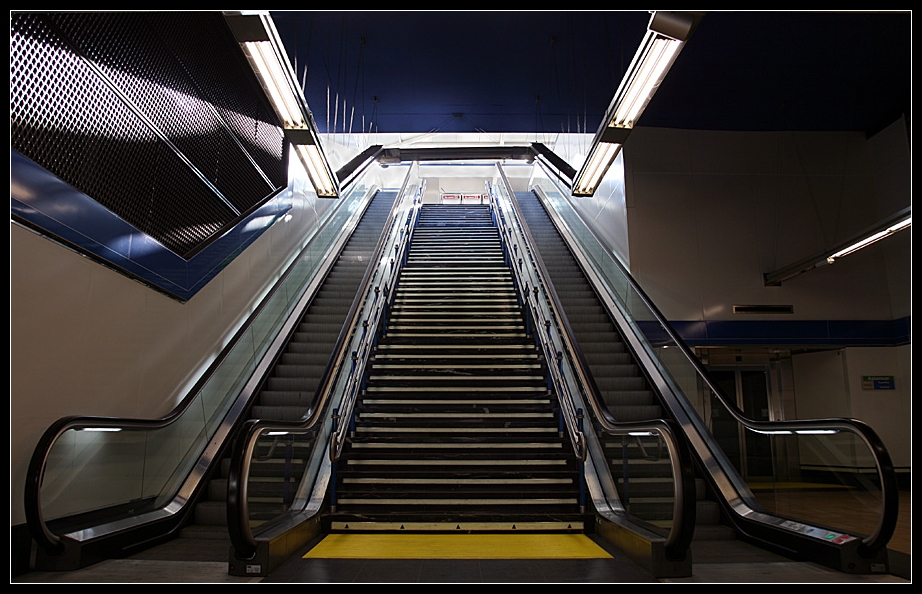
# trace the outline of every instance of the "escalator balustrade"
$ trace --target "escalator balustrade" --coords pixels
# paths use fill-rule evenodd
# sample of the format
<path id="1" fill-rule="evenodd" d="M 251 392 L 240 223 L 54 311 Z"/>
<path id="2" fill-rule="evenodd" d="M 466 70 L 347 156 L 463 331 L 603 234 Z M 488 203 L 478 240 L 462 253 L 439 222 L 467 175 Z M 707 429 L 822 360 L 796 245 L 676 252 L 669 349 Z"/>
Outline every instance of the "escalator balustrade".
<path id="1" fill-rule="evenodd" d="M 277 421 L 298 421 L 309 410 L 352 304 L 375 250 L 396 197 L 395 191 L 379 191 L 371 201 L 352 235 L 346 243 L 258 394 L 250 410 L 249 418 Z M 279 515 L 287 506 L 305 467 L 310 446 L 304 442 L 279 440 L 260 444 L 251 468 L 249 483 L 250 518 L 254 526 Z M 209 483 L 204 495 L 195 505 L 194 520 L 181 530 L 180 538 L 228 540 L 227 513 L 227 481 L 230 459 L 225 458 Z"/>
<path id="2" fill-rule="evenodd" d="M 516 192 L 515 198 L 563 308 L 564 313 L 605 406 L 615 420 L 622 422 L 661 419 L 666 415 L 648 381 L 572 253 L 534 192 Z M 655 437 L 631 437 L 602 440 L 608 464 L 626 510 L 635 517 L 665 528 L 670 525 L 673 505 L 673 478 L 668 457 Z M 695 539 L 734 539 L 734 530 L 721 524 L 719 505 L 706 497 L 705 484 L 700 479 L 696 481 L 697 502 Z"/>

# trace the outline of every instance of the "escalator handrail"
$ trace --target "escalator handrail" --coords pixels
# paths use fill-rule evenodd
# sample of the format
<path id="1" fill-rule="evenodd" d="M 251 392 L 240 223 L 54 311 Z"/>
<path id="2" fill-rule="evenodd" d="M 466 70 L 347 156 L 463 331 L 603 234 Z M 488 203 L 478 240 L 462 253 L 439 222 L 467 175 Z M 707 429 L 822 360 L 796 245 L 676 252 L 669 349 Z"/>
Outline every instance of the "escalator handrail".
<path id="1" fill-rule="evenodd" d="M 399 273 L 400 264 L 412 238 L 412 234 L 419 211 L 421 197 L 414 197 L 414 202 L 407 215 L 407 220 L 401 240 L 394 248 L 396 253 L 392 257 L 391 277 L 385 280 L 385 288 L 381 295 L 382 302 L 375 311 L 374 316 L 366 322 L 367 340 L 363 340 L 363 345 L 369 345 L 372 341 L 371 337 L 379 330 L 381 316 L 388 305 L 387 301 L 392 297 Z M 367 361 L 367 355 L 366 360 L 356 361 L 356 367 L 352 371 L 349 380 L 349 392 L 345 396 L 345 406 L 338 411 L 338 418 L 346 420 L 337 425 L 331 433 L 329 448 L 330 461 L 334 464 L 338 461 L 346 440 L 348 425 L 353 413 L 357 389 Z M 397 204 L 401 202 L 413 172 L 411 169 L 406 177 L 398 197 Z"/>
<path id="2" fill-rule="evenodd" d="M 526 315 L 532 317 L 534 332 L 543 348 L 545 360 L 548 364 L 548 372 L 554 385 L 561 408 L 561 413 L 568 430 L 568 434 L 575 456 L 584 463 L 588 454 L 584 435 L 579 422 L 580 414 L 568 387 L 562 378 L 559 367 L 553 364 L 558 354 L 550 336 L 541 331 L 541 328 L 549 328 L 552 322 L 544 318 L 538 302 L 538 292 L 537 281 L 532 284 L 523 275 L 524 259 L 514 260 L 519 255 L 518 244 L 513 242 L 513 232 L 509 227 L 497 201 L 492 199 L 490 205 L 494 212 L 494 218 L 498 227 L 503 249 L 509 256 L 509 265 L 516 279 L 516 286 L 526 306 Z M 529 259 L 530 264 L 534 265 L 534 261 Z"/>
<path id="3" fill-rule="evenodd" d="M 262 419 L 248 419 L 234 440 L 227 482 L 227 521 L 231 543 L 237 555 L 243 559 L 252 557 L 256 550 L 256 542 L 250 526 L 247 493 L 252 456 L 259 438 L 268 431 L 292 434 L 316 434 L 331 394 L 331 385 L 335 378 L 334 371 L 344 355 L 347 340 L 353 329 L 360 308 L 365 296 L 365 289 L 356 292 L 345 322 L 334 345 L 331 356 L 319 383 L 312 402 L 299 421 L 286 421 Z M 359 286 L 364 287 L 371 283 L 373 267 L 369 265 Z M 381 240 L 376 246 L 375 254 L 368 262 L 376 262 L 380 256 Z"/>
<path id="4" fill-rule="evenodd" d="M 387 280 L 381 295 L 382 302 L 378 304 L 372 317 L 365 321 L 367 325 L 367 334 L 362 344 L 364 358 L 356 362 L 356 368 L 352 370 L 347 394 L 344 395 L 344 406 L 337 411 L 339 416 L 343 421 L 332 431 L 329 451 L 330 461 L 335 464 L 339 459 L 345 445 L 351 418 L 353 413 L 361 377 L 367 364 L 368 351 L 366 350 L 373 342 L 373 336 L 378 330 L 384 312 L 389 304 L 385 302 L 393 295 L 397 280 L 399 268 L 394 268 L 391 278 Z M 401 261 L 411 239 L 411 231 L 414 227 L 414 222 L 419 211 L 418 202 L 408 215 L 408 220 L 405 228 L 406 232 L 399 245 L 395 246 L 396 253 L 392 260 L 396 263 Z"/>
<path id="5" fill-rule="evenodd" d="M 639 431 L 651 431 L 661 436 L 670 452 L 670 462 L 673 474 L 675 495 L 673 513 L 673 524 L 665 543 L 666 554 L 672 559 L 685 559 L 693 538 L 697 505 L 690 445 L 678 423 L 670 419 L 661 419 L 639 422 L 620 422 L 614 419 L 606 408 L 600 405 L 602 399 L 597 384 L 588 369 L 588 364 L 574 337 L 574 333 L 564 312 L 564 309 L 539 252 L 529 247 L 536 245 L 529 228 L 524 223 L 524 217 L 516 200 L 511 186 L 500 166 L 499 173 L 501 178 L 520 231 L 524 236 L 532 265 L 536 267 L 557 322 L 563 329 L 564 348 L 575 361 L 573 368 L 586 394 L 588 403 L 605 433 L 621 435 Z"/>
<path id="6" fill-rule="evenodd" d="M 256 552 L 258 544 L 250 526 L 248 502 L 246 496 L 252 453 L 260 436 L 269 431 L 317 434 L 320 425 L 325 419 L 324 414 L 333 395 L 333 387 L 345 358 L 349 339 L 359 322 L 358 317 L 363 304 L 373 282 L 377 264 L 384 258 L 383 249 L 397 222 L 396 215 L 402 201 L 412 171 L 409 171 L 397 195 L 360 285 L 356 293 L 317 390 L 312 404 L 301 420 L 288 422 L 252 419 L 247 422 L 235 441 L 228 478 L 227 495 L 227 519 L 232 548 L 236 556 L 242 559 L 251 558 Z"/>
<path id="7" fill-rule="evenodd" d="M 524 302 L 530 304 L 529 313 L 534 320 L 535 330 L 541 343 L 545 348 L 545 357 L 560 401 L 565 423 L 568 427 L 572 446 L 579 461 L 586 461 L 588 454 L 585 437 L 579 423 L 579 415 L 578 408 L 565 382 L 561 379 L 557 367 L 551 363 L 557 359 L 558 349 L 553 348 L 550 337 L 541 332 L 540 328 L 549 328 L 553 321 L 545 319 L 540 313 L 538 298 L 540 277 L 547 278 L 539 260 L 529 248 L 533 241 L 515 209 L 514 201 L 510 199 L 510 205 L 513 209 L 512 215 L 519 222 L 518 229 L 524 236 L 523 254 L 518 251 L 518 243 L 513 241 L 514 230 L 510 227 L 497 201 L 491 199 L 491 205 L 499 211 L 495 216 L 501 228 L 502 240 L 508 252 L 511 243 L 510 265 L 517 278 Z M 526 279 L 521 279 L 521 267 L 525 264 L 524 255 L 525 251 L 531 254 L 528 260 L 530 266 L 537 269 L 538 278 L 531 286 Z M 512 196 L 511 187 L 501 167 L 497 167 L 507 196 Z"/>
<path id="8" fill-rule="evenodd" d="M 563 335 L 567 342 L 567 348 L 572 357 L 576 360 L 575 371 L 579 376 L 580 380 L 592 397 L 589 401 L 593 413 L 605 430 L 616 431 L 618 427 L 624 423 L 616 420 L 607 408 L 599 404 L 602 400 L 600 391 L 593 375 L 588 371 L 589 365 L 575 338 L 575 334 L 565 313 L 565 309 L 552 282 L 540 254 L 533 254 L 533 259 L 541 277 L 545 279 L 545 288 L 548 297 L 551 301 L 558 317 L 557 321 L 564 330 Z M 531 245 L 536 245 L 529 228 L 522 224 L 523 232 Z M 524 220 L 518 202 L 512 201 L 515 214 L 520 220 Z"/>
<path id="9" fill-rule="evenodd" d="M 738 423 L 751 430 L 763 433 L 786 431 L 801 432 L 812 430 L 846 430 L 856 434 L 864 441 L 875 460 L 881 485 L 883 512 L 875 529 L 862 540 L 858 553 L 871 558 L 886 546 L 895 531 L 899 505 L 898 481 L 889 453 L 879 436 L 866 424 L 856 419 L 840 418 L 779 421 L 757 421 L 747 418 L 719 387 L 687 344 L 678 334 L 633 277 L 619 258 L 612 256 L 612 260 L 646 308 L 652 313 L 656 321 L 682 353 L 684 357 L 693 367 L 698 376 L 715 395 Z M 592 270 L 581 251 L 571 249 L 585 274 L 587 266 Z M 573 237 L 565 223 L 555 224 L 562 236 Z M 541 202 L 547 203 L 543 190 L 537 186 L 533 189 Z M 600 245 L 604 245 L 590 226 L 586 224 L 586 229 Z M 739 496 L 741 480 L 731 481 Z M 743 497 L 751 507 L 755 504 L 753 497 Z M 732 473 L 721 463 L 721 471 L 728 475 Z M 551 214 L 555 209 L 547 207 L 548 214 L 554 218 Z M 732 485 L 726 481 L 720 481 L 728 488 Z M 566 241 L 569 246 L 574 241 Z M 607 309 L 608 304 L 602 300 Z"/>
<path id="10" fill-rule="evenodd" d="M 65 432 L 90 428 L 147 431 L 165 428 L 177 422 L 197 399 L 209 381 L 218 371 L 248 329 L 252 327 L 269 302 L 284 286 L 302 255 L 308 253 L 321 236 L 319 230 L 311 237 L 257 305 L 215 360 L 187 394 L 170 412 L 158 419 L 73 415 L 60 418 L 49 426 L 40 438 L 33 450 L 27 471 L 24 488 L 24 509 L 30 533 L 38 545 L 49 555 L 59 555 L 65 552 L 64 541 L 50 530 L 41 507 L 41 489 L 50 453 L 56 442 Z M 330 211 L 325 220 L 330 221 L 335 213 L 348 202 L 344 199 L 340 205 Z M 377 191 L 372 186 L 366 193 L 365 201 Z M 292 315 L 299 315 L 296 310 Z"/>
<path id="11" fill-rule="evenodd" d="M 48 526 L 41 508 L 41 487 L 50 451 L 59 437 L 67 431 L 89 428 L 108 428 L 122 430 L 138 429 L 143 430 L 159 429 L 170 425 L 180 417 L 189 404 L 182 404 L 161 419 L 151 420 L 109 417 L 69 416 L 57 420 L 45 431 L 34 448 L 27 473 L 24 494 L 24 504 L 27 524 L 34 540 L 49 555 L 59 555 L 65 553 L 65 546 L 61 537 L 53 533 Z"/>

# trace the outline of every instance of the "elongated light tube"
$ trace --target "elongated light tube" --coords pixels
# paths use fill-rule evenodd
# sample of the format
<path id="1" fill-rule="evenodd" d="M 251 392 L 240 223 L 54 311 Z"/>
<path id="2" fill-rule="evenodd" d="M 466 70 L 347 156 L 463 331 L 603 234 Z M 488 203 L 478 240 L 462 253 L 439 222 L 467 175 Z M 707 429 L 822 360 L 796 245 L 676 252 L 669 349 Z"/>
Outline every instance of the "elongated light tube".
<path id="1" fill-rule="evenodd" d="M 578 196 L 592 196 L 605 174 L 612 164 L 621 148 L 621 144 L 600 142 L 593 146 L 592 151 L 580 173 L 575 180 L 572 190 L 572 194 Z"/>
<path id="2" fill-rule="evenodd" d="M 819 255 L 808 257 L 772 272 L 764 273 L 763 278 L 765 286 L 779 286 L 784 282 L 800 274 L 834 263 L 843 257 L 873 244 L 900 231 L 911 227 L 911 205 L 857 234 L 851 238 Z"/>
<path id="3" fill-rule="evenodd" d="M 622 97 L 617 103 L 613 117 L 609 124 L 613 127 L 633 128 L 637 119 L 643 111 L 658 88 L 682 47 L 684 42 L 664 37 L 653 31 L 648 31 L 635 60 L 639 65 L 634 71 L 629 70 L 630 79 Z"/>
<path id="4" fill-rule="evenodd" d="M 324 197 L 335 197 L 338 193 L 337 189 L 331 177 L 325 174 L 325 161 L 322 153 L 319 147 L 314 144 L 297 144 L 293 146 L 299 158 L 304 165 L 318 195 Z"/>
<path id="5" fill-rule="evenodd" d="M 241 44 L 247 57 L 260 80 L 266 92 L 275 111 L 282 122 L 284 128 L 306 128 L 307 124 L 301 112 L 301 108 L 293 94 L 281 91 L 288 86 L 285 73 L 274 56 L 274 51 L 270 41 L 251 41 Z"/>
<path id="6" fill-rule="evenodd" d="M 885 229 L 860 240 L 845 248 L 835 252 L 826 258 L 827 262 L 831 265 L 837 259 L 845 256 L 865 247 L 890 235 L 907 227 L 911 226 L 911 216 Z"/>

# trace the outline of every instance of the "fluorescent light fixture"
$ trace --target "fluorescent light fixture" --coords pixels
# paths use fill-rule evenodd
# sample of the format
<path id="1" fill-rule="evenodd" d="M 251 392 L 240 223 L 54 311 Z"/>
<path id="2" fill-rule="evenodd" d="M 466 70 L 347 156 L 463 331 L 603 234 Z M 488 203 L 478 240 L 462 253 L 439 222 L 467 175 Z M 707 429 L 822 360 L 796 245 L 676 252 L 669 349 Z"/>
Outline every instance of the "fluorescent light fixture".
<path id="1" fill-rule="evenodd" d="M 574 180 L 572 191 L 573 196 L 592 196 L 606 173 L 622 148 L 622 143 L 599 142 L 594 142 L 589 156 Z"/>
<path id="2" fill-rule="evenodd" d="M 648 30 L 634 60 L 634 64 L 622 85 L 622 89 L 617 97 L 614 113 L 607 125 L 615 127 L 633 128 L 637 119 L 643 111 L 658 88 L 685 42 L 664 37 L 653 31 Z"/>
<path id="3" fill-rule="evenodd" d="M 86 428 L 77 429 L 78 431 L 95 432 L 119 432 L 123 429 L 116 427 L 84 427 Z"/>
<path id="4" fill-rule="evenodd" d="M 904 209 L 863 231 L 847 241 L 819 255 L 804 259 L 772 272 L 764 273 L 764 285 L 769 286 L 779 286 L 784 282 L 798 275 L 835 262 L 842 257 L 853 253 L 911 226 L 911 206 Z"/>
<path id="5" fill-rule="evenodd" d="M 288 86 L 286 74 L 279 62 L 274 57 L 274 52 L 270 41 L 250 41 L 241 44 L 247 57 L 258 76 L 263 87 L 266 92 L 275 111 L 282 122 L 284 128 L 306 128 L 307 124 L 303 116 L 299 105 L 294 95 L 281 91 Z"/>
<path id="6" fill-rule="evenodd" d="M 839 431 L 834 429 L 805 429 L 792 431 L 788 430 L 758 430 L 749 428 L 750 430 L 756 433 L 767 435 L 790 435 L 794 434 L 801 435 L 831 435 L 838 434 Z"/>
<path id="7" fill-rule="evenodd" d="M 767 435 L 790 435 L 794 434 L 801 435 L 831 435 L 838 434 L 839 431 L 834 429 L 805 429 L 792 431 L 788 430 L 758 430 L 752 428 L 748 429 L 756 433 Z"/>
<path id="8" fill-rule="evenodd" d="M 654 11 L 643 39 L 612 101 L 592 144 L 589 155 L 574 178 L 571 191 L 574 196 L 592 196 L 618 154 L 629 133 L 659 87 L 691 33 L 695 20 L 690 13 Z"/>
<path id="9" fill-rule="evenodd" d="M 869 236 L 859 240 L 843 249 L 837 251 L 826 258 L 827 262 L 831 265 L 837 259 L 854 252 L 907 227 L 911 226 L 911 215 L 909 217 L 892 225 L 881 231 L 874 233 Z"/>
<path id="10" fill-rule="evenodd" d="M 303 165 L 319 197 L 339 197 L 339 183 L 323 151 L 315 121 L 298 86 L 288 58 L 270 15 L 268 11 L 225 11 L 224 16 L 261 84 L 272 107 L 281 123 L 286 137 Z"/>
<path id="11" fill-rule="evenodd" d="M 296 144 L 294 148 L 299 158 L 304 165 L 318 195 L 324 197 L 337 197 L 338 191 L 331 176 L 325 173 L 326 162 L 319 146 L 314 144 Z"/>

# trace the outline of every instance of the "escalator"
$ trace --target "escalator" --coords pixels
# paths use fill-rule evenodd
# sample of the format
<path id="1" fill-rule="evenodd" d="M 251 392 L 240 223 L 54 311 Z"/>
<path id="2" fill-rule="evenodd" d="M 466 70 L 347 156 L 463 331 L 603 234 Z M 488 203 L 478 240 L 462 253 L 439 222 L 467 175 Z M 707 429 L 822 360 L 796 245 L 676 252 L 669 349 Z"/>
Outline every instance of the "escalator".
<path id="1" fill-rule="evenodd" d="M 774 484 L 799 488 L 800 456 L 830 456 L 829 470 L 823 477 L 826 487 L 854 491 L 871 503 L 856 501 L 855 505 L 880 507 L 880 519 L 858 528 L 835 519 L 827 519 L 825 526 L 847 526 L 837 529 L 823 526 L 819 518 L 784 518 L 752 492 L 698 418 L 691 402 L 662 394 L 683 394 L 671 378 L 665 380 L 661 370 L 669 361 L 668 352 L 681 352 L 683 343 L 674 338 L 665 322 L 649 314 L 641 320 L 613 312 L 611 293 L 628 300 L 648 303 L 640 291 L 628 282 L 611 290 L 606 301 L 594 288 L 606 272 L 598 262 L 612 257 L 596 247 L 594 255 L 578 257 L 570 247 L 576 234 L 590 234 L 584 226 L 573 232 L 578 217 L 571 209 L 560 215 L 558 201 L 551 203 L 542 191 L 515 192 L 515 202 L 560 302 L 567 324 L 606 408 L 617 420 L 634 420 L 659 415 L 679 421 L 696 451 L 695 464 L 697 499 L 695 542 L 743 542 L 794 560 L 813 561 L 850 574 L 886 572 L 886 553 L 882 545 L 892 532 L 897 507 L 895 481 L 888 455 L 874 432 L 860 422 L 840 420 L 758 422 L 745 420 L 731 406 L 721 409 L 721 418 L 735 419 L 739 431 L 773 440 L 768 451 L 786 461 L 777 465 L 789 474 L 776 478 Z M 669 481 L 650 466 L 650 473 L 633 470 L 630 488 L 611 466 L 627 511 L 656 524 L 656 506 L 645 505 L 667 496 L 667 492 L 656 494 L 655 484 Z M 843 451 L 864 450 L 874 459 L 879 476 L 842 476 Z M 635 339 L 630 348 L 625 348 L 626 329 L 661 348 L 650 350 Z M 690 377 L 708 377 L 695 360 Z M 625 453 L 622 462 L 647 463 L 656 456 L 636 461 Z M 605 452 L 617 451 L 619 444 L 606 441 Z M 716 403 L 719 388 L 705 383 Z M 693 395 L 700 388 L 693 382 L 684 392 Z M 679 346 L 678 351 L 663 350 L 662 345 Z"/>
<path id="2" fill-rule="evenodd" d="M 328 470 L 312 471 L 334 485 L 332 528 L 339 531 L 397 529 L 411 525 L 493 530 L 516 529 L 530 525 L 539 530 L 583 530 L 584 514 L 578 496 L 580 475 L 560 411 L 561 395 L 548 382 L 554 356 L 536 349 L 534 321 L 515 298 L 536 289 L 514 284 L 515 260 L 504 253 L 488 209 L 452 207 L 454 217 L 442 218 L 443 208 L 423 206 L 403 263 L 394 288 L 384 287 L 383 296 L 392 298 L 375 344 L 356 409 L 357 422 L 332 478 Z M 517 204 L 567 318 L 565 323 L 576 338 L 596 393 L 617 422 L 645 422 L 676 414 L 675 403 L 663 399 L 661 385 L 597 293 L 583 266 L 534 192 L 516 195 Z M 318 378 L 329 373 L 322 363 L 347 329 L 343 325 L 361 296 L 359 287 L 377 244 L 352 245 L 352 238 L 288 340 L 241 420 L 271 419 L 279 423 L 298 422 L 312 405 Z M 627 513 L 666 533 L 676 523 L 677 473 L 655 437 L 612 438 L 602 434 L 600 442 Z M 291 500 L 304 459 L 297 442 L 274 437 L 258 444 L 246 475 L 248 510 L 243 515 L 252 526 L 279 515 Z M 775 531 L 797 532 L 788 526 L 770 526 L 768 531 L 733 520 L 734 506 L 711 478 L 713 460 L 697 460 L 699 488 L 696 537 L 745 538 L 793 557 L 802 554 L 834 567 L 838 560 L 798 548 L 805 539 L 800 533 L 775 542 Z M 182 538 L 213 538 L 226 555 L 227 488 L 224 476 L 215 474 L 208 489 L 216 501 L 200 500 Z M 379 193 L 351 238 L 381 237 L 382 218 L 375 232 L 363 227 L 377 205 L 386 219 L 395 194 Z M 122 550 L 140 550 L 140 539 Z M 353 350 L 353 364 L 363 357 Z M 315 340 L 323 328 L 327 338 Z"/>
<path id="3" fill-rule="evenodd" d="M 268 421 L 298 421 L 305 415 L 313 403 L 354 299 L 374 253 L 396 197 L 395 191 L 378 191 L 368 205 L 359 223 L 321 285 L 253 402 L 246 418 Z M 274 518 L 290 503 L 295 481 L 303 472 L 307 455 L 303 449 L 292 446 L 271 448 L 255 463 L 251 488 L 255 495 L 251 517 L 257 520 Z M 222 562 L 230 545 L 227 523 L 227 477 L 230 464 L 229 450 L 205 490 L 203 499 L 194 504 L 194 521 L 181 529 L 179 538 L 219 539 L 223 550 Z"/>
<path id="4" fill-rule="evenodd" d="M 644 373 L 573 255 L 534 192 L 519 192 L 515 197 L 556 292 L 565 310 L 565 315 L 606 408 L 617 421 L 625 422 L 664 418 L 665 411 Z M 656 524 L 661 516 L 661 510 L 672 493 L 668 460 L 632 453 L 626 457 L 632 466 L 630 490 L 625 488 L 625 476 L 618 477 L 619 490 L 631 514 Z M 719 523 L 719 509 L 716 502 L 705 497 L 705 484 L 699 477 L 696 481 L 697 498 L 695 539 L 732 539 L 735 535 L 730 528 Z M 605 440 L 606 452 L 620 449 L 619 441 Z M 617 469 L 621 461 L 613 461 L 612 466 Z"/>
<path id="5" fill-rule="evenodd" d="M 632 470 L 619 477 L 638 491 L 643 483 L 669 495 L 639 493 L 634 502 L 669 520 L 664 527 L 591 509 L 586 499 L 588 480 L 612 493 L 605 479 L 585 468 L 589 444 L 582 425 L 584 404 L 560 354 L 557 332 L 537 297 L 541 291 L 530 258 L 526 264 L 527 241 L 509 225 L 505 212 L 493 201 L 485 206 L 422 205 L 408 217 L 407 231 L 388 253 L 394 255 L 366 294 L 360 323 L 349 342 L 353 361 L 342 368 L 328 430 L 315 439 L 324 461 L 315 459 L 311 484 L 305 485 L 288 513 L 253 530 L 252 500 L 247 495 L 254 453 L 274 433 L 289 433 L 281 426 L 253 426 L 236 447 L 229 502 L 233 548 L 231 575 L 268 575 L 290 551 L 284 529 L 297 523 L 313 539 L 327 532 L 488 532 L 593 533 L 601 519 L 620 533 L 615 541 L 633 540 L 630 556 L 657 576 L 689 575 L 690 559 L 687 554 L 694 518 L 688 450 L 676 427 L 660 419 L 608 426 L 606 435 L 624 439 L 621 456 L 632 465 L 648 463 L 647 447 L 656 446 L 655 470 L 669 474 L 666 480 Z M 618 503 L 607 500 L 608 511 Z"/>
<path id="6" fill-rule="evenodd" d="M 286 287 L 275 294 L 298 315 L 272 340 L 277 343 L 272 360 L 255 366 L 252 376 L 242 376 L 237 368 L 229 376 L 214 374 L 222 389 L 230 389 L 235 400 L 220 405 L 208 401 L 208 389 L 200 388 L 168 417 L 156 421 L 67 417 L 50 427 L 34 452 L 26 498 L 30 529 L 39 544 L 35 567 L 56 570 L 77 568 L 105 559 L 152 551 L 147 558 L 226 562 L 230 541 L 227 518 L 227 480 L 232 445 L 238 429 L 250 418 L 289 423 L 304 418 L 314 406 L 337 344 L 350 329 L 347 317 L 372 261 L 399 192 L 378 190 L 372 195 L 356 198 L 330 216 L 330 231 L 318 232 L 333 248 L 306 248 L 304 260 L 293 263 L 294 285 L 314 286 L 293 298 Z M 89 425 L 115 432 L 98 435 L 127 436 L 89 442 L 88 453 L 101 452 L 67 483 L 74 493 L 86 489 L 97 497 L 106 496 L 93 486 L 94 464 L 99 464 L 99 472 L 112 473 L 106 448 L 127 460 L 134 455 L 147 463 L 134 465 L 148 468 L 152 450 L 155 463 L 162 465 L 156 447 L 173 451 L 180 443 L 191 449 L 170 474 L 179 480 L 179 494 L 144 498 L 117 505 L 96 505 L 97 509 L 43 521 L 42 495 L 58 477 L 58 470 L 49 478 L 48 464 L 55 464 L 73 437 L 97 435 L 82 431 Z M 304 468 L 305 452 L 284 443 L 259 452 L 252 479 L 254 519 L 275 517 L 285 507 Z M 210 437 L 182 415 L 200 408 L 213 408 Z M 193 467 L 189 464 L 196 442 L 206 449 Z M 313 254 L 332 253 L 336 261 L 325 267 Z M 267 314 L 281 320 L 281 310 L 271 305 Z M 244 354 L 256 350 L 244 339 Z M 101 479 L 118 487 L 108 473 Z M 269 325 L 258 330 L 271 333 Z"/>
<path id="7" fill-rule="evenodd" d="M 396 191 L 379 191 L 369 205 L 359 224 L 340 254 L 315 297 L 262 389 L 249 417 L 272 420 L 291 421 L 300 420 L 313 401 L 352 303 L 371 260 L 393 205 Z"/>

